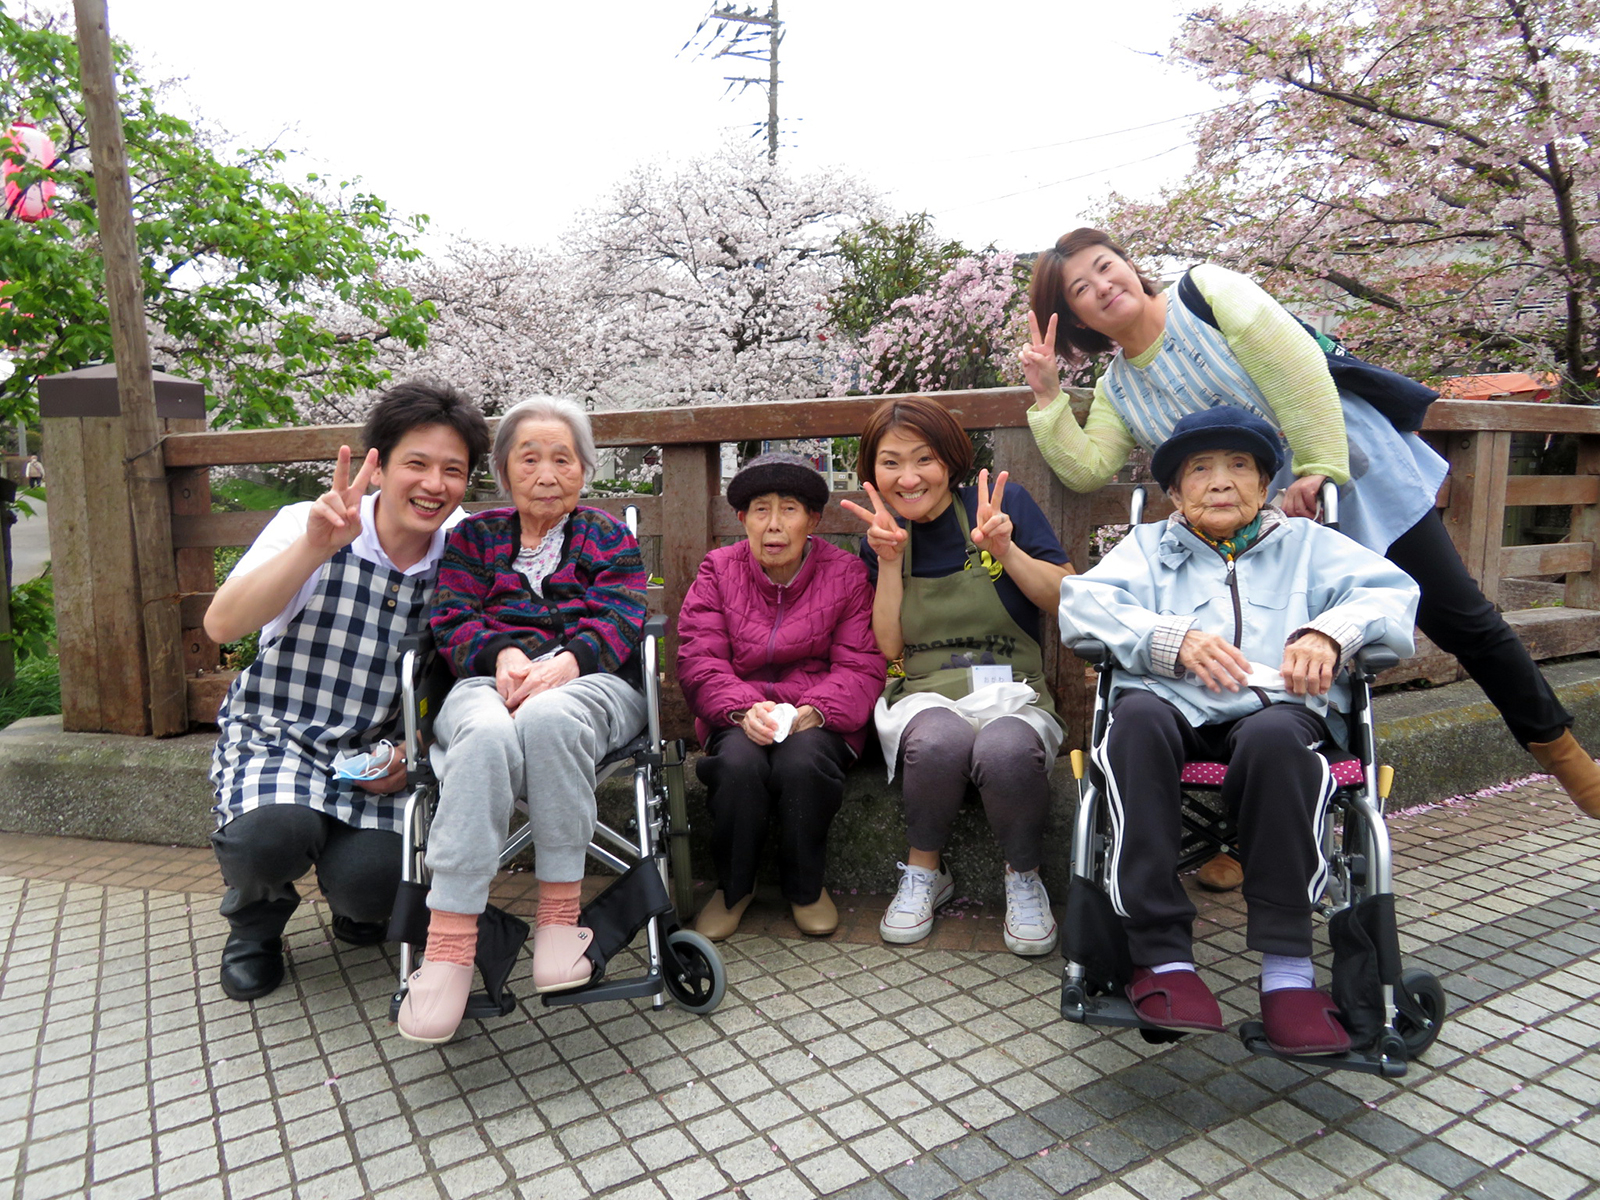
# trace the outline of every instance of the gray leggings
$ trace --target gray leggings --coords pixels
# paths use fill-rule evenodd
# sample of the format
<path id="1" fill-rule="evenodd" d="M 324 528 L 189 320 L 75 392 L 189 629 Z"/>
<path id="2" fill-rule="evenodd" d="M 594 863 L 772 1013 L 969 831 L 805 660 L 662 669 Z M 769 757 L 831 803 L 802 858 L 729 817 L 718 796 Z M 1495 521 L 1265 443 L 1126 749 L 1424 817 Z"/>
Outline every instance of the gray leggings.
<path id="1" fill-rule="evenodd" d="M 583 879 L 586 849 L 596 824 L 596 765 L 604 756 L 628 743 L 645 723 L 646 703 L 640 691 L 613 674 L 592 674 L 538 694 L 510 713 L 496 690 L 494 677 L 474 677 L 457 682 L 442 705 L 434 728 L 443 753 L 439 805 L 430 829 L 427 864 L 433 875 L 428 906 L 454 913 L 483 912 L 517 796 L 526 797 L 536 855 L 535 872 L 540 881 L 567 882 Z"/>
<path id="2" fill-rule="evenodd" d="M 975 733 L 966 719 L 947 709 L 929 708 L 912 718 L 902 735 L 903 789 L 910 847 L 923 852 L 942 852 L 969 783 L 977 787 L 991 828 L 1012 870 L 1025 871 L 1040 866 L 1042 837 L 1050 800 L 1047 757 L 1037 734 L 1023 719 L 1002 716 Z"/>

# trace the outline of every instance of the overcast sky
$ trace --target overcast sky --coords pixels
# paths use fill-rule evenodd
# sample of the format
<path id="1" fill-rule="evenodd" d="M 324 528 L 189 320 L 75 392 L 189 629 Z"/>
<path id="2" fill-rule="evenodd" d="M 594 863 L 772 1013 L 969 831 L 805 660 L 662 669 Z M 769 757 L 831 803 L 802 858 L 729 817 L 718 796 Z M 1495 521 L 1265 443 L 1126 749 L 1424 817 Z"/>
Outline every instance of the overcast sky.
<path id="1" fill-rule="evenodd" d="M 185 93 L 197 110 L 248 142 L 280 137 L 302 167 L 353 177 L 400 209 L 431 214 L 434 230 L 514 243 L 548 246 L 638 160 L 700 155 L 765 121 L 767 105 L 760 88 L 724 99 L 724 75 L 765 74 L 765 64 L 679 51 L 711 6 L 708 0 L 614 0 L 610 3 L 480 0 L 422 4 L 401 0 L 278 0 L 266 5 L 213 0 L 108 0 L 111 32 L 134 45 L 152 74 L 186 76 Z M 786 32 L 780 55 L 784 158 L 792 168 L 844 167 L 886 195 L 896 212 L 931 211 L 940 235 L 1015 250 L 1040 249 L 1076 223 L 1081 210 L 1111 187 L 1142 196 L 1179 177 L 1192 162 L 1186 116 L 1216 104 L 1218 97 L 1162 58 L 1185 5 L 1171 0 L 1015 4 L 944 0 L 780 0 Z"/>

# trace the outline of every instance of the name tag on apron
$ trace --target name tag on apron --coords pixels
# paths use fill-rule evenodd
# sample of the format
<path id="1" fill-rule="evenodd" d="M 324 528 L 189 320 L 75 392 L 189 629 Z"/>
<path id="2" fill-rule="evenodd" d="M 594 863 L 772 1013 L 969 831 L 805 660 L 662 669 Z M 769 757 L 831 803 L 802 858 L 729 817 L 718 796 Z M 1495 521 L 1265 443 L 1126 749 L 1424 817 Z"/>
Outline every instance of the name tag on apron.
<path id="1" fill-rule="evenodd" d="M 970 683 L 970 691 L 975 692 L 986 686 L 998 683 L 1009 683 L 1013 681 L 1013 673 L 1010 664 L 999 665 L 976 665 L 969 668 L 971 678 Z"/>

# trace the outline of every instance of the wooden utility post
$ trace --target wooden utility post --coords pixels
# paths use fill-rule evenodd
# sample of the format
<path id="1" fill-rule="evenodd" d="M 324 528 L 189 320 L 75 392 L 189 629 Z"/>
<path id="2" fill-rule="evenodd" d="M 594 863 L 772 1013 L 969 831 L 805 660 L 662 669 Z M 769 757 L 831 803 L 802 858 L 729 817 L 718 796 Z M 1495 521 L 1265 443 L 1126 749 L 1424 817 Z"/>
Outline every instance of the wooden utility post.
<path id="1" fill-rule="evenodd" d="M 148 672 L 150 732 L 159 737 L 186 732 L 188 725 L 175 562 L 172 549 L 169 495 L 156 412 L 124 138 L 116 100 L 113 62 L 104 0 L 75 0 L 76 32 L 90 140 L 109 311 L 117 370 L 127 487 L 134 542 L 133 564 L 138 585 L 144 654 Z"/>
<path id="2" fill-rule="evenodd" d="M 727 41 L 717 52 L 716 57 L 738 57 L 767 62 L 769 70 L 767 79 L 744 76 L 726 76 L 730 86 L 740 84 L 741 90 L 751 85 L 765 86 L 769 101 L 769 111 L 766 125 L 769 162 L 776 162 L 778 147 L 778 131 L 779 49 L 782 38 L 782 23 L 779 18 L 778 0 L 770 0 L 768 12 L 764 15 L 749 11 L 741 12 L 727 7 L 715 8 L 702 24 L 696 36 L 711 20 L 735 26 Z M 748 42 L 745 27 L 767 28 L 768 48 L 763 52 L 746 49 Z"/>

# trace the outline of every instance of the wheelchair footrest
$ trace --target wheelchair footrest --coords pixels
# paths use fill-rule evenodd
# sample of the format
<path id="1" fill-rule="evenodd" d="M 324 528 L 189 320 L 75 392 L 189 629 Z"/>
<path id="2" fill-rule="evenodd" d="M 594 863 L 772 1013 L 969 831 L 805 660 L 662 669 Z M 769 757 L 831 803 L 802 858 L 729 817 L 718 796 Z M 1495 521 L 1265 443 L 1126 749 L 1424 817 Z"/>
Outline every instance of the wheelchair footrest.
<path id="1" fill-rule="evenodd" d="M 1090 996 L 1083 987 L 1068 982 L 1063 988 L 1061 1004 L 1063 1018 L 1076 1023 L 1117 1027 L 1147 1029 L 1157 1032 L 1156 1027 L 1150 1026 L 1136 1013 L 1131 1002 L 1125 996 L 1104 994 Z M 1181 1031 L 1162 1031 L 1176 1034 Z"/>
<path id="2" fill-rule="evenodd" d="M 497 1003 L 487 992 L 476 992 L 469 996 L 464 1013 L 464 1019 L 484 1020 L 504 1017 L 510 1015 L 517 1007 L 517 999 L 509 989 L 502 987 L 499 991 L 499 999 Z"/>
<path id="3" fill-rule="evenodd" d="M 1299 1055 L 1282 1053 L 1272 1048 L 1266 1037 L 1263 1024 L 1258 1020 L 1242 1023 L 1239 1032 L 1240 1041 L 1250 1053 L 1306 1065 L 1357 1071 L 1397 1079 L 1408 1072 L 1403 1044 L 1396 1034 L 1381 1038 L 1373 1051 L 1352 1050 L 1343 1054 L 1329 1055 Z"/>
<path id="4" fill-rule="evenodd" d="M 654 997 L 664 989 L 660 972 L 653 972 L 645 976 L 615 980 L 610 980 L 567 991 L 541 994 L 540 999 L 543 1005 L 548 1007 L 597 1001 Z"/>

